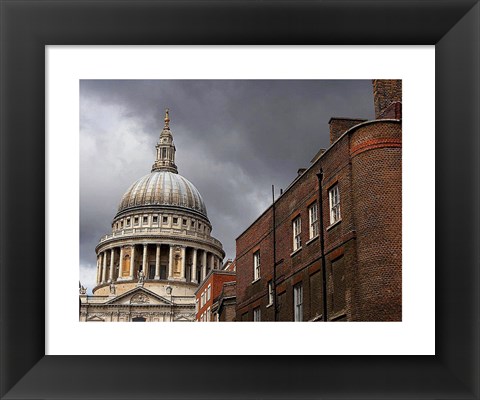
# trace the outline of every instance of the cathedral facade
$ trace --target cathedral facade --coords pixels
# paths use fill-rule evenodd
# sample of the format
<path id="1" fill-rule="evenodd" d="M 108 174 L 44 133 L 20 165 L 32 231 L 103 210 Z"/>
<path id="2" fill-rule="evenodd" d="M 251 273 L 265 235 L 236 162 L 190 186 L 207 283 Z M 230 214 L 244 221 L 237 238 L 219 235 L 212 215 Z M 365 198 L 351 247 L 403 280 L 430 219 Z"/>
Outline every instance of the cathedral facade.
<path id="1" fill-rule="evenodd" d="M 169 111 L 165 110 L 165 124 L 156 147 L 156 158 L 150 173 L 135 181 L 122 197 L 116 214 L 112 222 L 112 232 L 101 238 L 95 250 L 97 255 L 97 274 L 92 296 L 88 296 L 85 289 L 80 286 L 80 321 L 137 321 L 141 322 L 195 321 L 195 290 L 211 270 L 220 269 L 225 255 L 221 242 L 211 236 L 212 228 L 203 199 L 194 185 L 180 174 L 175 163 L 175 147 L 170 127 Z"/>

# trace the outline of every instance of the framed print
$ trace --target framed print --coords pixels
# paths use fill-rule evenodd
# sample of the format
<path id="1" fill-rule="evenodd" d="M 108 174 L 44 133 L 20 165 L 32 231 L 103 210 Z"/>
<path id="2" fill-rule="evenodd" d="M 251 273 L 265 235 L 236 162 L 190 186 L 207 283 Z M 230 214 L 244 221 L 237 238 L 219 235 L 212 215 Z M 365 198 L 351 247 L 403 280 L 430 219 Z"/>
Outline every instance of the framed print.
<path id="1" fill-rule="evenodd" d="M 426 231 L 416 231 L 409 193 L 416 184 L 417 170 L 423 168 L 425 174 L 434 176 L 434 126 L 424 122 L 434 120 L 434 46 L 390 49 L 359 46 L 354 49 L 314 46 L 306 48 L 242 47 L 228 49 L 211 46 L 152 46 L 140 49 L 102 47 L 100 52 L 94 47 L 70 48 L 50 46 L 46 50 L 47 109 L 48 197 L 47 214 L 49 218 L 47 285 L 56 289 L 47 293 L 46 353 L 50 355 L 182 355 L 347 355 L 435 355 L 434 326 L 434 260 L 427 255 L 434 253 L 433 233 L 423 244 L 423 253 L 415 254 L 415 243 L 423 240 Z M 253 221 L 260 215 L 271 216 L 260 208 L 271 202 L 271 182 L 289 183 L 300 165 L 312 158 L 311 148 L 331 139 L 322 128 L 333 115 L 364 115 L 359 106 L 373 114 L 372 82 L 368 79 L 353 81 L 351 68 L 337 70 L 354 58 L 356 78 L 391 75 L 402 79 L 405 136 L 402 148 L 402 162 L 391 163 L 396 168 L 403 164 L 402 179 L 389 179 L 391 183 L 406 182 L 402 220 L 405 238 L 402 249 L 403 290 L 392 290 L 396 299 L 405 296 L 404 306 L 396 308 L 404 323 L 378 318 L 370 323 L 357 316 L 354 324 L 292 324 L 285 305 L 276 324 L 177 324 L 164 326 L 122 324 L 120 336 L 116 324 L 78 324 L 77 299 L 71 296 L 78 282 L 77 270 L 63 268 L 63 261 L 80 252 L 74 246 L 79 231 L 81 240 L 111 225 L 111 213 L 125 189 L 152 167 L 144 155 L 151 154 L 158 124 L 143 127 L 145 121 L 162 121 L 167 113 L 158 106 L 168 101 L 168 129 L 162 129 L 163 141 L 175 137 L 174 166 L 167 160 L 167 167 L 178 170 L 175 177 L 157 170 L 157 163 L 148 179 L 156 185 L 183 175 L 201 193 L 214 234 L 230 254 L 246 254 L 241 249 L 231 250 L 246 221 Z M 196 242 L 187 242 L 175 227 L 189 225 L 188 217 L 204 223 L 183 206 L 186 223 L 170 213 L 168 202 L 177 201 L 169 193 L 144 205 L 161 212 L 162 229 L 148 225 L 148 215 L 138 216 L 138 202 L 133 214 L 118 220 L 111 240 L 125 241 L 132 224 L 142 242 L 133 249 L 137 271 L 132 272 L 127 263 L 117 270 L 107 267 L 121 259 L 130 261 L 131 247 L 115 250 L 96 265 L 95 252 L 99 234 L 94 234 L 87 246 L 80 244 L 81 286 L 94 289 L 95 295 L 81 294 L 80 320 L 125 322 L 129 317 L 168 321 L 185 317 L 185 296 L 180 310 L 167 303 L 182 287 L 167 275 L 170 236 L 179 233 L 177 245 L 186 244 L 185 285 L 190 285 L 191 251 Z M 165 341 L 136 341 L 134 346 L 125 346 L 124 336 L 150 337 L 152 329 L 162 337 L 172 335 L 181 343 L 188 343 L 192 336 L 201 344 L 216 336 L 215 346 L 165 346 Z M 308 242 L 304 236 L 304 250 L 296 253 L 313 273 L 310 280 L 317 289 L 311 297 L 317 299 L 321 273 L 316 275 L 319 241 Z M 236 276 L 236 287 L 243 283 L 258 289 L 268 278 L 269 237 L 262 250 L 261 280 L 251 283 L 253 277 Z M 164 265 L 163 279 L 155 279 L 157 246 L 145 242 L 144 232 L 149 233 L 148 241 L 155 240 L 149 232 L 169 235 L 161 238 L 159 266 Z M 318 166 L 313 164 L 294 185 L 300 187 L 303 180 L 316 186 Z M 311 306 L 305 285 L 305 320 L 318 319 L 320 307 Z M 432 233 L 435 225 L 434 209 L 424 209 L 420 217 Z M 208 292 L 200 298 L 197 319 L 208 319 Z M 278 329 L 285 335 L 302 336 L 302 343 L 284 347 Z M 424 201 L 434 203 L 434 188 L 421 180 Z M 138 274 L 144 253 L 150 277 L 141 283 Z M 197 269 L 198 291 L 213 277 Z M 353 319 L 350 311 L 336 308 L 331 318 Z M 249 271 L 249 256 L 237 259 L 239 271 Z M 269 322 L 270 305 L 260 308 L 261 322 Z M 291 258 L 288 245 L 287 254 L 276 251 L 279 260 L 284 258 L 283 271 Z M 241 218 L 225 231 L 225 214 L 230 222 L 241 210 Z M 276 202 L 277 216 L 286 196 L 291 196 L 291 187 Z M 295 132 L 296 153 L 285 152 L 292 142 L 291 132 Z M 414 306 L 417 292 L 424 299 L 422 311 Z M 348 225 L 348 208 L 343 208 L 341 228 Z M 99 334 L 109 336 L 109 345 L 94 340 Z M 294 57 L 298 66 L 281 65 L 283 60 Z M 406 340 L 392 347 L 392 338 L 400 336 Z M 333 152 L 332 147 L 321 160 L 326 171 L 326 160 Z M 254 71 L 246 72 L 251 59 L 256 59 Z M 388 241 L 384 251 L 390 255 L 393 241 Z M 421 159 L 415 157 L 415 149 L 424 148 Z M 400 199 L 396 208 L 390 200 L 388 210 L 400 210 Z M 113 180 L 104 177 L 120 167 Z M 294 195 L 302 210 L 303 196 Z M 238 165 L 237 158 L 248 160 L 248 165 Z M 391 81 L 376 81 L 378 89 Z M 56 196 L 56 188 L 61 186 L 64 196 Z M 410 267 L 421 262 L 422 272 Z M 134 304 L 124 301 L 135 293 Z M 167 281 L 172 293 L 163 293 Z M 385 194 L 387 184 L 382 182 L 380 189 Z M 333 60 L 327 65 L 320 65 L 323 59 Z M 69 165 L 67 181 L 63 165 Z M 154 190 L 156 196 L 162 192 L 164 186 Z M 382 173 L 377 161 L 372 168 Z M 419 65 L 404 62 L 415 58 Z M 408 133 L 421 130 L 421 137 Z M 414 105 L 425 91 L 422 103 Z M 188 60 L 196 60 L 195 71 Z M 262 165 L 250 172 L 257 161 Z M 235 312 L 243 318 L 245 314 L 244 310 Z M 200 248 L 200 264 L 205 265 Z M 84 340 L 72 342 L 77 335 Z M 422 115 L 414 111 L 422 106 Z M 280 242 L 281 228 L 276 229 Z M 135 59 L 134 69 L 128 62 Z M 353 334 L 357 341 L 348 341 Z M 267 172 L 275 164 L 275 171 Z"/>
<path id="2" fill-rule="evenodd" d="M 479 296 L 478 248 L 479 224 L 479 58 L 480 6 L 477 1 L 413 2 L 397 1 L 378 3 L 360 1 L 316 2 L 216 2 L 111 1 L 17 2 L 2 0 L 1 65 L 0 211 L 1 303 L 1 397 L 7 399 L 32 398 L 295 398 L 479 398 Z M 46 323 L 49 296 L 55 288 L 45 276 L 49 225 L 48 206 L 52 201 L 46 177 L 53 158 L 46 143 L 45 126 L 52 122 L 45 111 L 48 82 L 46 59 L 46 46 L 102 45 L 144 46 L 149 45 L 219 45 L 225 48 L 241 45 L 290 45 L 308 49 L 307 45 L 435 45 L 435 119 L 429 122 L 435 126 L 435 176 L 419 173 L 426 183 L 435 181 L 435 204 L 425 204 L 418 190 L 418 208 L 435 208 L 435 276 L 435 355 L 421 356 L 264 356 L 205 356 L 156 354 L 152 355 L 46 355 L 45 345 L 54 334 Z M 65 336 L 64 341 L 98 341 L 108 346 L 114 340 L 100 331 L 95 337 Z M 182 345 L 212 346 L 216 339 L 213 335 L 200 343 L 193 334 Z M 126 344 L 159 339 L 133 333 L 123 339 Z M 292 346 L 303 337 L 292 337 L 279 330 L 276 335 L 285 336 L 284 346 Z M 64 257 L 65 268 L 77 268 L 77 256 Z M 176 336 L 169 335 L 164 346 L 179 346 Z M 73 169 L 67 163 L 61 167 L 61 174 L 68 178 Z M 72 194 L 59 188 L 54 192 L 68 201 Z M 420 217 L 417 229 L 429 231 Z M 416 306 L 421 310 L 430 311 L 420 299 Z M 362 342 L 353 336 L 350 345 L 362 346 Z M 405 337 L 397 336 L 398 345 L 405 345 Z M 319 334 L 312 341 L 326 341 Z M 230 346 L 240 346 L 237 337 Z M 62 151 L 75 151 L 65 146 Z"/>

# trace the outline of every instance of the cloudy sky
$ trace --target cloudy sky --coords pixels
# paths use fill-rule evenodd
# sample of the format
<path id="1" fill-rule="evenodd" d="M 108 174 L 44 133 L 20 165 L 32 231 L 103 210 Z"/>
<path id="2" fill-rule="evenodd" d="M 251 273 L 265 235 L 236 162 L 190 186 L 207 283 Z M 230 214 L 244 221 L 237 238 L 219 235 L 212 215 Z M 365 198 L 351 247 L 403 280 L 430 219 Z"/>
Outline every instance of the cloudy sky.
<path id="1" fill-rule="evenodd" d="M 123 194 L 133 182 L 150 171 L 155 158 L 155 145 L 162 129 L 165 107 L 170 109 L 170 125 L 176 147 L 176 162 L 179 172 L 195 185 L 204 199 L 213 229 L 211 234 L 223 243 L 226 258 L 235 258 L 235 239 L 271 204 L 271 186 L 275 185 L 277 197 L 281 188 L 286 188 L 295 177 L 299 167 L 308 167 L 312 158 L 319 149 L 329 145 L 329 117 L 354 117 L 372 119 L 374 115 L 371 80 L 317 81 L 305 80 L 218 80 L 81 80 L 80 85 L 80 279 L 90 292 L 95 283 L 96 265 L 95 247 L 100 237 L 111 232 L 111 223 Z"/>

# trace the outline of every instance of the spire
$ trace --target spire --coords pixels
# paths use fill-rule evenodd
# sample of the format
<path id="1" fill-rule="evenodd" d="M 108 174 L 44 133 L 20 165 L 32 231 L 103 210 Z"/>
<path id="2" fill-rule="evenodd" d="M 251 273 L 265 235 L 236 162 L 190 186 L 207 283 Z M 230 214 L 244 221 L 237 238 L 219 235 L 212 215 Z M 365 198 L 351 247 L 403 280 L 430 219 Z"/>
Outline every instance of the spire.
<path id="1" fill-rule="evenodd" d="M 171 133 L 169 125 L 170 121 L 169 115 L 169 111 L 168 107 L 165 111 L 165 116 L 164 120 L 165 124 L 160 136 L 159 140 L 156 145 L 156 159 L 152 167 L 152 172 L 157 171 L 169 171 L 174 173 L 178 173 L 177 167 L 175 164 L 175 155 L 176 149 L 173 141 L 173 137 Z"/>

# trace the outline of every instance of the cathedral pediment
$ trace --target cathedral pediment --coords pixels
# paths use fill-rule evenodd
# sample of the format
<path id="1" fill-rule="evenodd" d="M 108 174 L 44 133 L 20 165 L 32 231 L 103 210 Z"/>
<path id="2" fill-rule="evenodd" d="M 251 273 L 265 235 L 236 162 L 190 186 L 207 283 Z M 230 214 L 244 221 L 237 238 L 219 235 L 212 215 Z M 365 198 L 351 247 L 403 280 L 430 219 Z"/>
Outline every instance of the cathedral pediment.
<path id="1" fill-rule="evenodd" d="M 172 305 L 171 301 L 149 290 L 142 287 L 137 287 L 114 298 L 108 301 L 106 304 L 127 305 Z"/>

